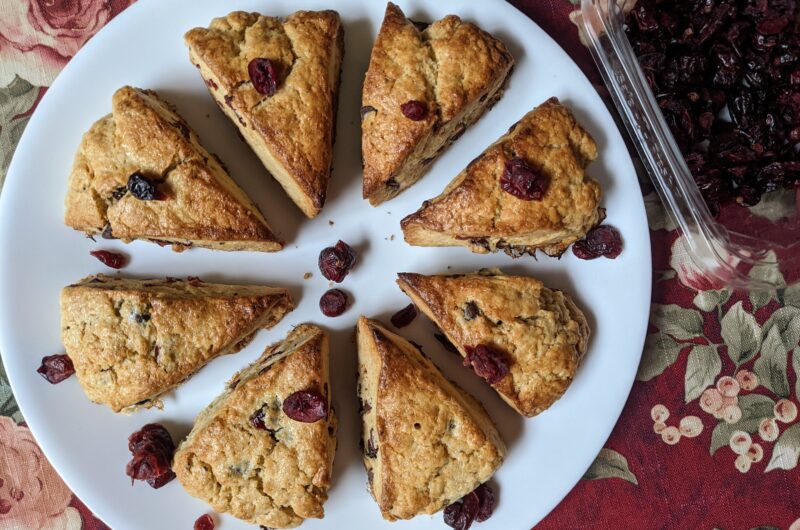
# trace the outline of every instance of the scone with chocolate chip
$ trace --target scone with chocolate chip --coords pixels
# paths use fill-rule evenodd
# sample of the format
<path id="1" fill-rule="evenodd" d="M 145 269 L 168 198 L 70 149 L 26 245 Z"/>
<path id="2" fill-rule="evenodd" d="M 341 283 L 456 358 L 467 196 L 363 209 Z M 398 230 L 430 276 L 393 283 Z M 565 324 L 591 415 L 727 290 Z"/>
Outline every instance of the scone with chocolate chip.
<path id="1" fill-rule="evenodd" d="M 532 417 L 551 406 L 567 390 L 586 351 L 590 332 L 585 316 L 568 295 L 560 291 L 547 288 L 540 281 L 530 277 L 508 276 L 496 269 L 485 269 L 477 273 L 464 275 L 432 276 L 410 273 L 399 273 L 398 284 L 420 310 L 434 321 L 478 375 L 484 377 L 507 403 L 524 416 Z"/>
<path id="2" fill-rule="evenodd" d="M 98 120 L 83 137 L 74 161 L 65 202 L 65 224 L 90 235 L 101 234 L 107 238 L 118 238 L 127 242 L 138 239 L 171 245 L 178 251 L 193 246 L 224 250 L 277 251 L 284 245 L 272 231 L 256 205 L 231 178 L 222 163 L 201 146 L 197 136 L 173 107 L 154 92 L 126 86 L 116 91 L 112 100 L 112 113 Z"/>
<path id="3" fill-rule="evenodd" d="M 185 41 L 190 51 L 190 59 L 198 68 L 211 94 L 268 170 L 307 217 L 314 218 L 324 205 L 332 164 L 340 70 L 343 54 L 343 28 L 338 12 L 329 11 L 299 11 L 283 19 L 238 11 L 212 21 L 208 28 L 195 28 L 186 33 Z"/>
<path id="4" fill-rule="evenodd" d="M 514 61 L 506 46 L 499 40 L 473 24 L 451 15 L 429 25 L 409 20 L 397 5 L 389 2 L 371 57 L 363 88 L 361 116 L 362 126 L 362 149 L 364 166 L 363 197 L 376 205 L 393 197 L 416 182 L 428 169 L 433 160 L 501 97 Z"/>
<path id="5" fill-rule="evenodd" d="M 504 460 L 506 449 L 494 425 L 481 405 L 473 398 L 443 376 L 418 348 L 405 339 L 389 331 L 379 323 L 361 316 L 357 326 L 359 387 L 362 415 L 362 440 L 370 490 L 384 518 L 391 521 L 437 512 L 461 498 L 489 479 Z"/>
<path id="6" fill-rule="evenodd" d="M 109 406 L 116 412 L 161 405 L 160 397 L 195 373 L 213 358 L 241 350 L 259 329 L 273 327 L 294 307 L 287 289 L 249 285 L 228 285 L 205 283 L 196 278 L 183 281 L 168 279 L 138 280 L 96 275 L 63 289 L 61 295 L 61 335 L 63 344 L 74 365 L 78 380 L 91 401 Z"/>
<path id="7" fill-rule="evenodd" d="M 604 210 L 600 207 L 601 189 L 599 183 L 585 173 L 585 167 L 597 157 L 597 146 L 593 139 L 575 119 L 569 109 L 555 98 L 551 98 L 526 115 L 455 177 L 438 197 L 425 201 L 420 209 L 402 220 L 401 225 L 406 242 L 416 246 L 464 246 L 476 253 L 504 251 L 514 257 L 526 254 L 534 255 L 539 248 L 551 256 L 558 256 L 605 218 Z"/>
<path id="8" fill-rule="evenodd" d="M 225 391 L 200 413 L 191 432 L 178 448 L 173 461 L 173 470 L 188 493 L 207 502 L 218 512 L 228 513 L 248 523 L 273 528 L 293 528 L 307 518 L 320 518 L 324 516 L 323 504 L 327 498 L 336 443 L 337 419 L 332 409 L 329 381 L 329 345 L 327 333 L 314 325 L 299 325 L 284 340 L 268 348 L 256 362 L 233 377 Z"/>

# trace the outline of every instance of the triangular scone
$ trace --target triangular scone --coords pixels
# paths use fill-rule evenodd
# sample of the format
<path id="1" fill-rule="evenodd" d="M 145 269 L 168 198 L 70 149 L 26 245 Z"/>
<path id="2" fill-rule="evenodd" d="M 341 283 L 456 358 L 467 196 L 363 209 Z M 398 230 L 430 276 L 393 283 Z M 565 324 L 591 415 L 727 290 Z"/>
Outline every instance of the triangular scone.
<path id="1" fill-rule="evenodd" d="M 337 420 L 331 405 L 329 381 L 329 350 L 327 333 L 315 326 L 302 324 L 290 332 L 285 340 L 268 348 L 256 362 L 233 377 L 225 391 L 200 413 L 190 434 L 180 445 L 174 457 L 173 470 L 188 493 L 207 502 L 218 512 L 228 513 L 251 524 L 277 528 L 293 528 L 307 518 L 320 518 L 324 516 L 323 504 L 327 498 L 336 443 Z M 287 397 L 298 391 L 313 391 L 327 402 L 326 416 L 312 423 L 296 421 L 285 414 L 281 407 Z"/>
<path id="2" fill-rule="evenodd" d="M 510 372 L 492 386 L 509 405 L 526 417 L 532 417 L 552 405 L 567 389 L 587 348 L 590 331 L 584 314 L 564 292 L 545 288 L 540 281 L 529 277 L 507 276 L 497 269 L 485 269 L 475 274 L 443 276 L 428 276 L 411 273 L 399 273 L 398 284 L 420 310 L 435 322 L 463 356 L 467 357 L 467 349 L 482 345 L 490 346 L 502 354 Z"/>
<path id="3" fill-rule="evenodd" d="M 77 152 L 70 177 L 66 199 L 65 224 L 77 230 L 127 240 L 142 239 L 171 244 L 176 251 L 192 246 L 224 250 L 278 251 L 284 245 L 275 235 L 256 206 L 230 177 L 221 162 L 200 145 L 198 138 L 172 106 L 152 91 L 123 86 L 113 95 L 112 113 L 98 120 L 84 136 Z M 157 200 L 140 200 L 128 187 L 133 174 L 143 177 L 156 186 Z"/>
<path id="4" fill-rule="evenodd" d="M 513 58 L 503 43 L 485 31 L 452 15 L 427 26 L 408 20 L 397 5 L 389 3 L 371 57 L 363 88 L 361 116 L 362 122 L 362 148 L 364 167 L 363 196 L 375 205 L 390 199 L 417 181 L 427 170 L 431 162 L 502 96 L 505 82 L 514 64 Z M 403 108 L 409 101 L 421 103 L 416 116 Z"/>
<path id="5" fill-rule="evenodd" d="M 337 11 L 299 11 L 283 19 L 238 11 L 212 21 L 209 28 L 195 28 L 186 33 L 185 41 L 190 51 L 190 59 L 198 68 L 208 88 L 220 107 L 231 120 L 268 170 L 307 217 L 312 218 L 317 215 L 324 203 L 331 170 L 341 63 L 343 54 L 343 28 Z M 271 61 L 277 75 L 275 92 L 271 96 L 258 91 L 251 81 L 249 66 L 254 59 L 267 59 Z"/>
<path id="6" fill-rule="evenodd" d="M 502 137 L 468 165 L 445 189 L 438 197 L 424 202 L 421 208 L 401 221 L 405 239 L 409 244 L 419 246 L 464 246 L 477 253 L 495 252 L 500 249 L 515 257 L 525 254 L 533 255 L 538 248 L 552 256 L 559 256 L 570 244 L 584 237 L 589 230 L 601 222 L 605 215 L 600 203 L 602 193 L 599 184 L 584 173 L 584 168 L 597 157 L 597 147 L 591 136 L 578 124 L 568 108 L 551 98 L 522 118 Z M 511 159 L 521 159 L 550 182 L 541 200 L 522 200 L 501 188 L 501 178 Z"/>
<path id="7" fill-rule="evenodd" d="M 379 323 L 361 316 L 357 325 L 359 387 L 362 415 L 362 442 L 370 489 L 385 520 L 408 519 L 420 514 L 432 514 L 446 507 L 488 480 L 503 461 L 506 448 L 489 416 L 477 401 L 443 376 L 435 366 L 409 341 L 387 330 Z"/>
<path id="8" fill-rule="evenodd" d="M 80 383 L 91 401 L 109 406 L 116 412 L 134 410 L 141 407 L 161 406 L 160 396 L 180 384 L 214 358 L 238 351 L 246 345 L 258 329 L 274 327 L 294 306 L 287 289 L 249 285 L 228 285 L 205 283 L 194 277 L 185 282 L 169 278 L 165 280 L 138 280 L 98 275 L 64 288 L 61 294 L 61 335 L 63 344 L 74 365 Z"/>

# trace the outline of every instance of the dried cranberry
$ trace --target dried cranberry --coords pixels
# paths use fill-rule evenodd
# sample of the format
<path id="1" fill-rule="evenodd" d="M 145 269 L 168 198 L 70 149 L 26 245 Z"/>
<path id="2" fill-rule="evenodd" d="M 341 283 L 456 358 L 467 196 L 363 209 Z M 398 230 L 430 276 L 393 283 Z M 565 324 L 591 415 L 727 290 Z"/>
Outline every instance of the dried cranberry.
<path id="1" fill-rule="evenodd" d="M 480 344 L 474 347 L 465 346 L 466 356 L 463 363 L 466 367 L 471 365 L 476 374 L 483 378 L 490 384 L 495 384 L 502 380 L 509 372 L 508 364 L 504 354 L 490 345 Z"/>
<path id="2" fill-rule="evenodd" d="M 476 521 L 483 522 L 490 518 L 493 513 L 495 500 L 494 493 L 492 489 L 486 484 L 482 484 L 474 491 L 477 495 L 479 500 L 479 509 L 476 517 Z"/>
<path id="3" fill-rule="evenodd" d="M 390 320 L 393 326 L 400 328 L 407 326 L 415 319 L 418 314 L 418 311 L 414 304 L 409 304 L 409 305 L 395 313 Z"/>
<path id="4" fill-rule="evenodd" d="M 500 185 L 502 190 L 520 199 L 528 201 L 533 200 L 541 200 L 547 190 L 549 183 L 549 179 L 536 170 L 522 158 L 516 157 L 506 162 L 505 167 L 500 179 Z"/>
<path id="5" fill-rule="evenodd" d="M 254 58 L 248 65 L 248 72 L 251 80 L 256 91 L 267 96 L 273 96 L 277 90 L 278 74 L 276 66 L 270 59 L 264 58 Z"/>
<path id="6" fill-rule="evenodd" d="M 40 367 L 36 371 L 52 384 L 58 384 L 72 375 L 75 371 L 73 364 L 69 356 L 65 354 L 43 356 Z"/>
<path id="7" fill-rule="evenodd" d="M 119 269 L 123 268 L 127 263 L 127 257 L 124 255 L 119 253 L 103 250 L 90 251 L 90 255 L 91 255 L 110 268 Z"/>
<path id="8" fill-rule="evenodd" d="M 347 307 L 348 299 L 346 293 L 339 289 L 330 289 L 323 294 L 319 302 L 320 309 L 323 314 L 328 317 L 337 317 L 344 313 Z"/>
<path id="9" fill-rule="evenodd" d="M 147 481 L 154 489 L 158 489 L 176 477 L 171 468 L 171 461 L 176 447 L 168 431 L 161 425 L 156 423 L 143 426 L 140 430 L 130 434 L 128 447 L 132 454 L 132 458 L 126 466 L 126 473 L 132 481 L 137 480 Z"/>
<path id="10" fill-rule="evenodd" d="M 428 112 L 427 103 L 416 100 L 411 100 L 401 105 L 401 113 L 407 118 L 413 121 L 421 121 L 426 119 Z"/>
<path id="11" fill-rule="evenodd" d="M 480 508 L 480 501 L 477 494 L 473 491 L 463 497 L 458 501 L 446 507 L 444 511 L 444 523 L 456 530 L 466 530 L 470 528 L 472 524 L 476 519 Z"/>
<path id="12" fill-rule="evenodd" d="M 137 172 L 135 172 L 130 175 L 127 185 L 128 189 L 134 197 L 140 200 L 161 200 L 165 197 L 157 188 L 156 183 L 150 179 Z"/>
<path id="13" fill-rule="evenodd" d="M 6 499 L 0 498 L 0 515 L 3 515 L 9 513 L 13 506 L 10 501 Z"/>
<path id="14" fill-rule="evenodd" d="M 321 251 L 318 261 L 319 268 L 323 276 L 327 279 L 338 283 L 342 282 L 354 264 L 357 255 L 354 249 L 347 244 L 340 240 L 332 247 L 327 247 Z"/>
<path id="15" fill-rule="evenodd" d="M 264 411 L 262 407 L 252 414 L 249 419 L 249 422 L 254 428 L 262 430 L 266 430 L 266 425 L 264 421 L 265 415 Z"/>
<path id="16" fill-rule="evenodd" d="M 212 518 L 209 514 L 204 514 L 197 519 L 194 524 L 193 530 L 214 530 L 215 526 L 214 520 Z"/>
<path id="17" fill-rule="evenodd" d="M 288 396 L 283 403 L 282 410 L 288 417 L 296 421 L 307 423 L 313 423 L 327 417 L 327 401 L 322 395 L 315 391 L 297 391 Z"/>
<path id="18" fill-rule="evenodd" d="M 612 259 L 616 258 L 622 252 L 622 241 L 619 232 L 615 229 L 607 225 L 602 225 L 594 228 L 588 232 L 585 238 L 574 243 L 572 249 L 575 256 L 581 259 L 590 260 L 603 256 Z"/>

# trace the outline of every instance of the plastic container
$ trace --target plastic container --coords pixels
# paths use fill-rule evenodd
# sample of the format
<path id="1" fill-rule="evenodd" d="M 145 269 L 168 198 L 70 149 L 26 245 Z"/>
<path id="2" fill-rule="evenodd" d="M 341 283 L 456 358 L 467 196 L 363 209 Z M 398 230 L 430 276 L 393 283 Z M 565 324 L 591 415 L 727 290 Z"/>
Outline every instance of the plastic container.
<path id="1" fill-rule="evenodd" d="M 581 12 L 591 51 L 608 89 L 663 203 L 685 237 L 689 254 L 696 267 L 715 285 L 754 290 L 783 288 L 781 271 L 800 269 L 800 222 L 796 190 L 771 192 L 757 207 L 748 208 L 735 204 L 724 206 L 716 219 L 712 216 L 677 146 L 648 85 L 624 30 L 624 15 L 616 0 L 582 0 Z M 774 194 L 782 194 L 783 208 L 774 208 L 768 205 L 776 201 Z M 757 273 L 750 273 L 755 264 Z"/>

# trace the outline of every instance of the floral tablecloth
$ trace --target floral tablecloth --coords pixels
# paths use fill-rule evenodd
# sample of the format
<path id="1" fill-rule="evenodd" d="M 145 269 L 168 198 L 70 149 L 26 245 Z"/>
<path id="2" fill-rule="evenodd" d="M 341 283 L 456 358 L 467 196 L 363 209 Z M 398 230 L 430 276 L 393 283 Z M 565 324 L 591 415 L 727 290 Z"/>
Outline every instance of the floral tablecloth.
<path id="1" fill-rule="evenodd" d="M 606 445 L 580 483 L 536 529 L 623 528 L 783 529 L 800 530 L 800 419 L 797 412 L 800 381 L 800 270 L 783 271 L 782 288 L 770 293 L 731 292 L 701 276 L 687 258 L 685 244 L 644 178 L 642 179 L 652 238 L 654 278 L 650 328 L 636 383 L 620 419 Z M 91 36 L 134 0 L 0 0 L 0 186 L 26 122 L 57 73 Z M 16 405 L 5 374 L 0 365 L 0 530 L 90 530 L 107 528 L 66 487 L 40 451 Z M 573 23 L 575 6 L 567 0 L 511 0 L 563 46 L 604 94 L 598 75 Z M 765 275 L 765 268 L 754 267 L 750 275 Z"/>

